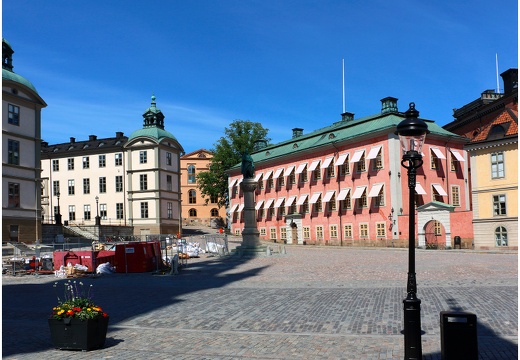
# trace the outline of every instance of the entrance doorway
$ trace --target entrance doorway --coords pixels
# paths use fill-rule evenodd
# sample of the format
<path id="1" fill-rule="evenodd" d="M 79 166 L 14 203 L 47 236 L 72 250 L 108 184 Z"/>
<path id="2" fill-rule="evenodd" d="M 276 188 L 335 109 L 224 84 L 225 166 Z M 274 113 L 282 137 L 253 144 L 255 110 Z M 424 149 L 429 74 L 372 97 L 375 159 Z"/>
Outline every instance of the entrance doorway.
<path id="1" fill-rule="evenodd" d="M 444 227 L 438 220 L 433 220 L 428 222 L 425 226 L 425 245 L 427 249 L 444 249 L 446 246 L 446 237 Z"/>

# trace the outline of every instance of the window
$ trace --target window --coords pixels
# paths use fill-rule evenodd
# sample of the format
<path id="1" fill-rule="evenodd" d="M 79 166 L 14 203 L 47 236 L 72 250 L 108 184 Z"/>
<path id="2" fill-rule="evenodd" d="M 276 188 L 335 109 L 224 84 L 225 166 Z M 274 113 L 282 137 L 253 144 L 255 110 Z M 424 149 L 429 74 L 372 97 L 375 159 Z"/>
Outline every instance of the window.
<path id="1" fill-rule="evenodd" d="M 84 178 L 83 181 L 83 194 L 90 194 L 90 179 L 88 178 Z"/>
<path id="2" fill-rule="evenodd" d="M 496 246 L 508 246 L 507 231 L 505 227 L 500 226 L 495 229 L 495 236 Z"/>
<path id="3" fill-rule="evenodd" d="M 87 156 L 83 157 L 82 165 L 83 163 L 83 169 L 89 169 L 90 164 L 89 159 L 89 158 L 90 157 Z"/>
<path id="4" fill-rule="evenodd" d="M 147 174 L 141 174 L 140 177 L 140 190 L 143 191 L 147 190 Z"/>
<path id="5" fill-rule="evenodd" d="M 276 228 L 270 228 L 270 239 L 272 240 L 276 240 L 277 236 L 277 233 Z"/>
<path id="6" fill-rule="evenodd" d="M 296 185 L 296 175 L 294 171 L 288 176 L 288 184 L 294 185 L 295 183 Z"/>
<path id="7" fill-rule="evenodd" d="M 434 185 L 432 188 L 432 192 L 433 200 L 436 201 L 440 202 L 444 202 L 443 200 L 443 196 Z"/>
<path id="8" fill-rule="evenodd" d="M 328 203 L 328 211 L 331 212 L 336 211 L 336 199 L 335 195 L 332 195 L 332 196 Z"/>
<path id="9" fill-rule="evenodd" d="M 167 217 L 168 219 L 172 219 L 173 217 L 173 211 L 172 202 L 167 202 Z"/>
<path id="10" fill-rule="evenodd" d="M 267 188 L 274 188 L 274 181 L 272 177 L 270 177 L 267 181 L 267 185 L 266 183 Z"/>
<path id="11" fill-rule="evenodd" d="M 457 171 L 457 170 L 459 166 L 459 161 L 455 158 L 456 157 L 452 154 L 450 158 L 450 170 L 454 172 Z"/>
<path id="12" fill-rule="evenodd" d="M 442 226 L 440 222 L 436 220 L 434 222 L 434 235 L 437 236 L 441 236 L 442 234 Z"/>
<path id="13" fill-rule="evenodd" d="M 341 165 L 339 165 L 338 171 L 340 176 L 344 176 L 350 174 L 349 159 L 349 154 L 344 154 L 345 160 L 343 160 L 343 164 Z"/>
<path id="14" fill-rule="evenodd" d="M 20 158 L 19 150 L 20 152 L 20 145 L 19 141 L 8 139 L 8 164 L 17 165 L 19 165 L 20 161 L 19 156 Z"/>
<path id="15" fill-rule="evenodd" d="M 193 184 L 196 183 L 196 169 L 194 165 L 188 165 L 187 172 L 188 170 L 188 182 L 189 184 Z"/>
<path id="16" fill-rule="evenodd" d="M 52 160 L 52 167 L 54 172 L 60 171 L 59 170 L 59 160 L 55 159 L 56 160 Z"/>
<path id="17" fill-rule="evenodd" d="M 317 212 L 321 212 L 323 211 L 322 200 L 321 195 L 320 195 L 317 200 L 315 204 L 314 205 L 314 211 Z"/>
<path id="18" fill-rule="evenodd" d="M 292 204 L 290 205 L 289 210 L 289 214 L 292 214 L 297 213 L 297 204 L 295 200 L 294 200 Z"/>
<path id="19" fill-rule="evenodd" d="M 194 190 L 189 190 L 188 193 L 188 199 L 190 204 L 196 204 L 196 191 Z"/>
<path id="20" fill-rule="evenodd" d="M 20 184 L 18 183 L 13 183 L 9 182 L 8 185 L 8 207 L 11 208 L 19 208 L 20 206 Z"/>
<path id="21" fill-rule="evenodd" d="M 504 165 L 504 153 L 502 152 L 495 152 L 491 154 L 491 165 L 492 177 L 493 179 L 506 177 L 505 176 Z"/>
<path id="22" fill-rule="evenodd" d="M 167 175 L 166 178 L 167 189 L 168 191 L 172 191 L 172 177 L 171 175 Z"/>
<path id="23" fill-rule="evenodd" d="M 211 217 L 218 217 L 219 215 L 218 209 L 214 208 L 212 208 L 211 211 Z"/>
<path id="24" fill-rule="evenodd" d="M 281 240 L 286 240 L 287 238 L 287 228 L 285 227 L 281 227 L 280 230 L 280 234 Z"/>
<path id="25" fill-rule="evenodd" d="M 266 236 L 266 228 L 260 228 L 260 236 Z"/>
<path id="26" fill-rule="evenodd" d="M 502 215 L 506 215 L 506 200 L 505 195 L 494 195 L 493 198 L 493 215 L 496 216 Z"/>
<path id="27" fill-rule="evenodd" d="M 383 163 L 382 150 L 380 149 L 377 154 L 377 155 L 373 161 L 372 163 L 373 165 L 372 169 L 375 170 L 379 170 L 383 168 Z"/>
<path id="28" fill-rule="evenodd" d="M 337 225 L 330 225 L 329 229 L 330 233 L 330 238 L 333 239 L 337 239 L 338 236 Z"/>
<path id="29" fill-rule="evenodd" d="M 312 179 L 315 180 L 320 180 L 321 178 L 321 168 L 319 166 L 314 170 L 312 172 Z"/>
<path id="30" fill-rule="evenodd" d="M 74 221 L 76 218 L 75 205 L 69 205 L 68 208 L 68 213 L 69 221 Z"/>
<path id="31" fill-rule="evenodd" d="M 148 202 L 141 202 L 140 205 L 141 214 L 141 218 L 148 218 L 149 215 Z"/>
<path id="32" fill-rule="evenodd" d="M 358 200 L 358 208 L 366 208 L 368 206 L 368 202 L 366 189 L 365 189 L 362 194 Z"/>
<path id="33" fill-rule="evenodd" d="M 139 156 L 139 160 L 140 164 L 148 163 L 147 162 L 147 151 L 140 151 Z"/>
<path id="34" fill-rule="evenodd" d="M 14 125 L 19 126 L 19 116 L 20 108 L 17 106 L 10 104 L 8 104 L 8 123 Z"/>
<path id="35" fill-rule="evenodd" d="M 53 194 L 57 195 L 58 194 L 60 193 L 60 187 L 59 180 L 55 180 L 54 182 L 53 180 Z"/>
<path id="36" fill-rule="evenodd" d="M 360 237 L 363 238 L 368 238 L 368 224 L 366 223 L 361 223 L 359 226 Z"/>
<path id="37" fill-rule="evenodd" d="M 240 229 L 235 229 L 235 236 L 239 236 L 240 234 Z"/>
<path id="38" fill-rule="evenodd" d="M 166 155 L 166 165 L 172 165 L 172 154 L 171 152 L 167 152 Z"/>
<path id="39" fill-rule="evenodd" d="M 304 202 L 301 206 L 301 212 L 304 213 L 309 213 L 309 202 L 307 197 Z"/>
<path id="40" fill-rule="evenodd" d="M 358 162 L 357 160 L 356 167 L 357 172 L 365 172 L 366 170 L 365 158 L 365 154 L 364 151 L 360 158 Z"/>
<path id="41" fill-rule="evenodd" d="M 323 240 L 323 226 L 319 225 L 317 226 L 316 227 L 316 239 L 319 240 Z"/>
<path id="42" fill-rule="evenodd" d="M 259 180 L 258 183 L 258 190 L 262 190 L 264 189 L 264 185 L 263 180 Z"/>
<path id="43" fill-rule="evenodd" d="M 123 203 L 116 203 L 116 219 L 123 219 Z"/>
<path id="44" fill-rule="evenodd" d="M 376 197 L 375 195 L 375 205 L 376 207 L 380 207 L 385 206 L 384 186 L 382 186 L 377 195 Z"/>
<path id="45" fill-rule="evenodd" d="M 273 217 L 275 216 L 275 212 L 276 210 L 273 205 L 271 205 L 268 210 L 268 215 L 269 217 Z"/>
<path id="46" fill-rule="evenodd" d="M 306 169 L 305 169 L 301 172 L 300 177 L 300 182 L 307 182 L 308 180 L 308 173 Z"/>
<path id="47" fill-rule="evenodd" d="M 90 220 L 91 218 L 91 206 L 89 205 L 84 205 L 84 220 Z"/>
<path id="48" fill-rule="evenodd" d="M 106 193 L 106 177 L 100 177 L 99 180 L 99 192 L 102 193 Z"/>
<path id="49" fill-rule="evenodd" d="M 310 228 L 311 227 L 305 226 L 303 228 L 303 238 L 306 239 L 310 239 Z"/>
<path id="50" fill-rule="evenodd" d="M 344 237 L 347 238 L 351 238 L 353 237 L 352 228 L 352 224 L 345 224 L 344 227 Z"/>
<path id="51" fill-rule="evenodd" d="M 101 219 L 106 220 L 107 218 L 107 204 L 100 204 L 99 207 L 100 207 L 99 214 Z"/>
<path id="52" fill-rule="evenodd" d="M 123 190 L 123 176 L 121 175 L 119 175 L 115 177 L 115 191 L 118 192 L 122 192 Z"/>
<path id="53" fill-rule="evenodd" d="M 68 158 L 67 160 L 68 166 L 68 170 L 74 170 L 74 158 Z"/>
<path id="54" fill-rule="evenodd" d="M 453 186 L 451 187 L 451 191 L 452 205 L 455 206 L 460 206 L 460 198 L 459 187 L 457 186 Z"/>
<path id="55" fill-rule="evenodd" d="M 103 168 L 106 167 L 106 155 L 99 155 L 99 168 Z"/>
<path id="56" fill-rule="evenodd" d="M 122 164 L 122 153 L 116 153 L 115 156 L 115 166 L 121 166 Z"/>
<path id="57" fill-rule="evenodd" d="M 439 152 L 441 151 L 440 150 L 431 148 L 430 155 L 431 153 L 430 161 L 430 165 L 431 169 L 435 170 L 441 168 L 441 158 L 437 155 L 438 153 L 443 154 Z"/>
<path id="58" fill-rule="evenodd" d="M 283 217 L 284 216 L 286 215 L 285 209 L 286 211 L 284 204 L 282 204 L 279 208 L 279 216 Z"/>
<path id="59" fill-rule="evenodd" d="M 278 178 L 278 187 L 280 188 L 285 186 L 285 180 L 284 176 L 282 176 Z"/>
<path id="60" fill-rule="evenodd" d="M 380 223 L 376 223 L 376 233 L 378 238 L 385 238 L 386 236 L 386 224 L 383 222 L 378 222 Z"/>
<path id="61" fill-rule="evenodd" d="M 348 210 L 352 208 L 352 204 L 350 190 L 345 197 L 345 199 L 341 201 L 341 209 L 344 210 Z"/>
<path id="62" fill-rule="evenodd" d="M 334 161 L 331 161 L 331 162 L 327 168 L 326 173 L 327 178 L 331 178 L 335 177 L 335 168 Z"/>
<path id="63" fill-rule="evenodd" d="M 214 204 L 218 203 L 218 196 L 216 195 L 211 195 L 210 198 L 210 203 Z"/>
<path id="64" fill-rule="evenodd" d="M 56 215 L 55 216 L 59 213 L 59 207 L 57 206 L 52 207 L 54 208 L 54 212 L 52 212 Z"/>
<path id="65" fill-rule="evenodd" d="M 74 195 L 75 193 L 75 187 L 74 180 L 72 179 L 70 180 L 68 180 L 68 195 Z"/>

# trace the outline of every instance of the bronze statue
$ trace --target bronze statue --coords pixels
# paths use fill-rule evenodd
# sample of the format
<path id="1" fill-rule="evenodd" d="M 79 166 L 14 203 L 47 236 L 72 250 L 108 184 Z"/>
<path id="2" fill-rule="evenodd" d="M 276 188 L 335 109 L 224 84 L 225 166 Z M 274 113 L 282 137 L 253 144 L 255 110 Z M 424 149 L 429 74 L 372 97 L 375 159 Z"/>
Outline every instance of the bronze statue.
<path id="1" fill-rule="evenodd" d="M 249 153 L 247 151 L 242 154 L 242 161 L 241 172 L 244 178 L 254 178 L 254 165 L 253 160 Z"/>

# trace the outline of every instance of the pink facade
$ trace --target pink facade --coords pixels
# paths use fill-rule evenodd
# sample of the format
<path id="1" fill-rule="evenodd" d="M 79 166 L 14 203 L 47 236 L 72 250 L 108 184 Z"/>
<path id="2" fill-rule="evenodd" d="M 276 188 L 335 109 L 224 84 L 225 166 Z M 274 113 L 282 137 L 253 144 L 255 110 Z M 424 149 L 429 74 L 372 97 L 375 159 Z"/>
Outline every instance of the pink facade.
<path id="1" fill-rule="evenodd" d="M 296 136 L 290 140 L 261 149 L 252 154 L 255 164 L 255 176 L 259 184 L 256 191 L 257 226 L 261 239 L 279 242 L 313 244 L 380 246 L 405 246 L 408 242 L 408 181 L 406 169 L 401 166 L 401 151 L 399 141 L 394 133 L 396 124 L 404 118 L 402 114 L 394 112 L 357 120 L 344 121 L 306 135 Z M 473 238 L 468 188 L 468 157 L 463 148 L 464 140 L 444 131 L 432 122 L 427 122 L 432 131 L 423 148 L 423 165 L 418 171 L 415 193 L 416 203 L 417 242 L 419 246 L 453 246 L 453 236 L 459 236 L 467 242 Z M 239 234 L 244 226 L 242 214 L 243 204 L 243 195 L 239 185 L 242 178 L 238 167 L 229 172 L 231 227 L 232 233 Z"/>

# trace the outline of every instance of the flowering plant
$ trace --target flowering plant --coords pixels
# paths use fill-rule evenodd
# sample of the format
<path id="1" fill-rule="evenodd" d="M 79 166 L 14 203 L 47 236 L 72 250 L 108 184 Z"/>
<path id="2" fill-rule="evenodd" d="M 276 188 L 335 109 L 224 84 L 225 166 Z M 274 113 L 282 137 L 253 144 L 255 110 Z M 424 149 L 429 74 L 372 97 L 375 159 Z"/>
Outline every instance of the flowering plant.
<path id="1" fill-rule="evenodd" d="M 63 283 L 65 287 L 63 300 L 58 295 L 58 306 L 53 307 L 52 318 L 57 319 L 74 318 L 78 318 L 82 320 L 93 319 L 99 317 L 108 317 L 108 314 L 103 311 L 101 307 L 95 305 L 92 299 L 92 285 L 89 286 L 88 291 L 83 290 L 84 284 L 80 281 L 79 284 L 74 281 L 69 280 Z M 56 289 L 58 285 L 56 281 L 53 287 Z"/>

